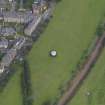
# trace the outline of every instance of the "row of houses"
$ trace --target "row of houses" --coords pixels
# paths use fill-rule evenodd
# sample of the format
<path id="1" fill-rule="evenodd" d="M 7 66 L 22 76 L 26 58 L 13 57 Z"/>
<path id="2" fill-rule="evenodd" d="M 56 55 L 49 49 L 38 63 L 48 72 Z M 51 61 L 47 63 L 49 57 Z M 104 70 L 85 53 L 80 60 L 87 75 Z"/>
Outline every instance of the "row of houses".
<path id="1" fill-rule="evenodd" d="M 46 19 L 48 15 L 48 11 L 49 11 L 49 9 L 47 9 L 45 6 L 47 5 L 45 4 L 46 2 L 42 2 L 43 0 L 38 0 L 38 2 L 37 1 L 35 5 L 38 6 L 38 7 L 41 6 L 41 12 L 43 12 L 42 14 L 35 14 L 35 13 L 28 11 L 27 12 L 20 12 L 18 11 L 17 13 L 16 11 L 9 11 L 9 12 L 8 11 L 2 11 L 2 12 L 0 12 L 0 20 L 3 20 L 4 22 L 16 22 L 16 23 L 25 23 L 27 25 L 26 28 L 24 30 L 25 35 L 31 36 L 33 32 L 36 29 L 39 23 L 44 19 Z M 22 36 L 16 39 L 15 43 L 14 43 L 13 47 L 10 49 L 9 50 L 6 54 L 2 59 L 0 64 L 0 73 L 4 72 L 5 71 L 5 67 L 8 67 L 15 58 L 18 52 L 23 47 L 26 41 L 26 38 Z M 6 37 L 9 32 L 9 34 L 14 34 L 14 32 L 13 29 L 7 29 L 7 28 L 4 29 L 3 30 L 1 30 L 1 33 L 3 33 Z M 34 9 L 34 12 L 35 12 L 35 10 L 37 10 L 36 8 L 33 8 Z M 40 3 L 43 3 L 40 5 Z M 45 4 L 45 5 L 42 5 L 42 4 Z M 45 11 L 43 12 L 43 10 Z M 40 11 L 40 8 L 39 11 Z M 11 33 L 11 32 L 13 32 Z M 42 5 L 42 6 L 41 5 Z M 4 31 L 3 31 L 4 30 Z M 11 31 L 10 30 L 11 30 Z"/>
<path id="2" fill-rule="evenodd" d="M 8 4 L 8 0 L 0 0 L 0 8 L 6 8 Z"/>
<path id="3" fill-rule="evenodd" d="M 19 12 L 13 11 L 3 11 L 1 12 L 0 13 L 0 20 L 3 20 L 5 22 L 10 22 L 23 23 L 28 23 L 33 20 L 34 16 L 31 11 L 22 12 L 18 11 Z"/>
<path id="4" fill-rule="evenodd" d="M 30 36 L 37 27 L 40 22 L 42 17 L 41 16 L 37 17 L 37 15 L 33 20 L 33 21 L 29 23 L 27 27 L 26 27 L 24 31 L 25 35 L 26 35 Z"/>
<path id="5" fill-rule="evenodd" d="M 25 28 L 24 33 L 27 35 L 31 35 L 34 30 L 35 30 L 37 26 L 40 22 L 43 16 L 41 15 L 43 15 L 46 10 L 47 12 L 47 2 L 44 0 L 36 0 L 36 1 L 32 6 L 32 11 L 27 11 L 23 12 L 17 11 L 18 12 L 14 11 L 1 11 L 0 14 L 0 20 L 3 20 L 5 22 L 9 22 L 24 23 L 28 23 L 26 29 Z M 11 32 L 13 32 L 12 30 Z"/>
<path id="6" fill-rule="evenodd" d="M 11 35 L 9 36 L 13 36 L 16 35 L 16 31 L 15 28 L 11 27 L 1 27 L 0 30 L 0 36 L 6 36 L 4 37 Z"/>
<path id="7" fill-rule="evenodd" d="M 29 23 L 27 27 L 26 27 L 24 31 L 25 35 L 31 36 L 34 31 L 37 27 L 39 23 L 43 20 L 45 20 L 51 15 L 49 15 L 51 10 L 49 9 L 51 8 L 47 9 L 44 13 L 39 16 L 34 17 L 34 20 L 33 18 L 32 22 Z"/>
<path id="8" fill-rule="evenodd" d="M 13 47 L 10 49 L 9 50 L 6 54 L 2 59 L 0 65 L 0 73 L 3 73 L 5 69 L 5 67 L 8 67 L 15 58 L 17 54 L 18 50 L 20 50 L 22 48 L 26 41 L 24 37 L 19 37 L 16 41 Z"/>
<path id="9" fill-rule="evenodd" d="M 1 62 L 1 64 L 7 67 L 8 66 L 9 66 L 12 61 L 15 57 L 17 53 L 16 49 L 11 48 L 3 58 Z"/>
<path id="10" fill-rule="evenodd" d="M 5 67 L 8 67 L 11 63 L 15 57 L 17 53 L 16 49 L 11 48 L 8 52 L 2 59 L 0 65 L 0 73 L 3 73 L 5 69 Z"/>
<path id="11" fill-rule="evenodd" d="M 15 49 L 20 50 L 25 43 L 26 42 L 26 38 L 22 36 L 18 38 L 17 39 L 13 47 Z"/>
<path id="12" fill-rule="evenodd" d="M 0 39 L 0 49 L 4 48 L 5 50 L 7 48 L 9 43 L 8 44 L 8 40 L 3 38 L 4 39 Z"/>

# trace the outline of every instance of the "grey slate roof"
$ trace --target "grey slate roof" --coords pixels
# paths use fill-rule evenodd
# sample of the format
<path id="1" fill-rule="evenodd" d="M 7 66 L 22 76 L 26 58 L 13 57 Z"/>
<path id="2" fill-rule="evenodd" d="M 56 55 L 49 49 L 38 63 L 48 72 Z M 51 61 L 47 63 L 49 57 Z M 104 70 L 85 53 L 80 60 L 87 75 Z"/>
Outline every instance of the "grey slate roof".
<path id="1" fill-rule="evenodd" d="M 4 36 L 15 35 L 16 33 L 15 29 L 11 27 L 4 27 L 0 29 L 0 35 Z"/>
<path id="2" fill-rule="evenodd" d="M 0 48 L 7 48 L 8 46 L 8 40 L 6 39 L 1 39 L 0 42 Z"/>
<path id="3" fill-rule="evenodd" d="M 9 66 L 12 61 L 15 57 L 17 53 L 16 50 L 17 49 L 10 49 L 7 53 L 3 58 L 1 62 L 3 64 L 1 65 L 8 66 Z"/>
<path id="4" fill-rule="evenodd" d="M 14 11 L 10 12 L 11 11 L 5 11 L 2 13 L 0 13 L 0 20 L 4 19 L 5 22 L 10 22 L 23 23 L 27 23 L 33 20 L 34 16 L 31 11 L 23 12 L 21 12 L 17 11 L 19 12 Z"/>

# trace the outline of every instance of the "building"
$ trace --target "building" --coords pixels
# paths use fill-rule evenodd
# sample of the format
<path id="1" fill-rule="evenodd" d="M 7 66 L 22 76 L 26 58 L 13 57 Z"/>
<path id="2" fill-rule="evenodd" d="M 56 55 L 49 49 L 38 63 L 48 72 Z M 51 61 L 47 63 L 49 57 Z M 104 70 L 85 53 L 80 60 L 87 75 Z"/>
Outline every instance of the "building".
<path id="1" fill-rule="evenodd" d="M 41 8 L 41 11 L 42 13 L 48 9 L 48 2 L 47 4 L 46 0 L 41 0 L 40 4 Z"/>
<path id="2" fill-rule="evenodd" d="M 47 4 L 46 0 L 36 0 L 32 6 L 32 10 L 33 14 L 37 15 L 41 14 L 46 10 L 48 9 L 48 2 Z"/>
<path id="3" fill-rule="evenodd" d="M 10 3 L 14 1 L 15 0 L 8 0 Z"/>
<path id="4" fill-rule="evenodd" d="M 34 16 L 31 11 L 23 12 L 21 12 L 17 11 L 19 12 L 13 11 L 7 11 L 9 12 L 5 11 L 2 13 L 0 13 L 1 15 L 0 14 L 0 19 L 2 19 L 3 17 L 4 22 L 8 22 L 21 23 L 28 23 L 33 20 Z"/>
<path id="5" fill-rule="evenodd" d="M 22 45 L 23 46 L 25 42 L 25 38 L 24 37 L 20 37 L 16 42 L 14 46 L 12 47 L 14 48 L 9 49 L 5 56 L 2 58 L 0 65 L 0 73 L 4 72 L 6 66 L 7 68 L 15 58 L 17 54 L 17 52 L 21 47 L 22 49 Z"/>
<path id="6" fill-rule="evenodd" d="M 3 20 L 3 15 L 1 11 L 0 14 L 0 20 Z"/>
<path id="7" fill-rule="evenodd" d="M 14 28 L 10 27 L 3 27 L 2 29 L 1 27 L 0 34 L 2 36 L 11 36 L 16 35 L 16 30 Z"/>
<path id="8" fill-rule="evenodd" d="M 56 57 L 57 53 L 57 51 L 56 50 L 52 50 L 51 52 L 50 50 L 50 54 L 52 57 Z"/>
<path id="9" fill-rule="evenodd" d="M 38 16 L 40 17 L 35 17 L 32 22 L 30 22 L 26 28 L 25 27 L 24 33 L 29 36 L 32 34 L 37 27 L 40 22 L 41 22 L 42 16 Z"/>
<path id="10" fill-rule="evenodd" d="M 33 4 L 32 5 L 32 13 L 36 15 L 39 15 L 41 11 L 40 10 L 40 6 L 35 3 Z"/>
<path id="11" fill-rule="evenodd" d="M 5 50 L 8 46 L 8 40 L 6 39 L 1 39 L 0 42 L 0 49 L 5 48 Z"/>
<path id="12" fill-rule="evenodd" d="M 8 1 L 6 0 L 0 0 L 0 8 L 7 8 Z"/>
<path id="13" fill-rule="evenodd" d="M 5 69 L 4 70 L 4 65 L 0 65 L 0 74 L 3 73 Z"/>
<path id="14" fill-rule="evenodd" d="M 14 48 L 10 49 L 7 53 L 3 58 L 1 61 L 1 65 L 5 67 L 8 67 L 14 59 L 17 53 L 16 49 L 12 49 Z"/>
<path id="15" fill-rule="evenodd" d="M 29 23 L 27 27 L 26 27 L 24 31 L 25 35 L 29 35 L 28 36 L 32 35 L 33 31 L 34 32 L 38 25 L 42 20 L 44 20 L 48 19 L 49 15 L 50 17 L 50 11 L 52 10 L 48 9 L 44 12 L 44 13 L 38 16 L 34 17 L 33 21 Z"/>
<path id="16" fill-rule="evenodd" d="M 25 37 L 19 37 L 16 41 L 15 45 L 13 47 L 18 50 L 21 49 L 26 41 Z"/>

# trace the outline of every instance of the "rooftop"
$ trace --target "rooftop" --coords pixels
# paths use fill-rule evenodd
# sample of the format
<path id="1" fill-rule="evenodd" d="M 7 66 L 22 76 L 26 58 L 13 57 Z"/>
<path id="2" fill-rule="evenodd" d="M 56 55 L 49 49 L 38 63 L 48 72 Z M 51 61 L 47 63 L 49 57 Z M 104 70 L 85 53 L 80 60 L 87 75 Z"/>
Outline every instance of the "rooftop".
<path id="1" fill-rule="evenodd" d="M 0 42 L 0 48 L 7 48 L 8 46 L 8 40 L 4 39 L 1 39 Z"/>
<path id="2" fill-rule="evenodd" d="M 7 53 L 3 58 L 1 62 L 1 64 L 5 66 L 9 66 L 12 61 L 15 57 L 17 53 L 16 50 L 17 49 L 12 49 L 14 48 L 10 49 Z"/>
<path id="3" fill-rule="evenodd" d="M 16 34 L 16 30 L 14 28 L 10 27 L 4 27 L 0 29 L 0 35 L 4 36 L 15 35 Z"/>

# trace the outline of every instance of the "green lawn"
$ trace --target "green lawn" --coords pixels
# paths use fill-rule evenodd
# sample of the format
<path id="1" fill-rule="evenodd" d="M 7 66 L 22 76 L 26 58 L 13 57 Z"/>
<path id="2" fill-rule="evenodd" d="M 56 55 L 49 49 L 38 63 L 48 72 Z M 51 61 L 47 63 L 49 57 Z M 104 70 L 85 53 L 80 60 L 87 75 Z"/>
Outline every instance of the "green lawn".
<path id="1" fill-rule="evenodd" d="M 18 72 L 17 70 L 16 72 L 13 76 L 12 78 L 11 76 L 11 78 L 7 85 L 4 89 L 3 92 L 0 93 L 0 105 L 22 105 L 22 100 L 21 89 L 20 76 L 21 72 L 21 68 L 19 67 L 17 68 Z"/>
<path id="2" fill-rule="evenodd" d="M 36 0 L 23 0 L 24 4 L 24 8 L 28 9 L 32 7 L 32 3 Z"/>
<path id="3" fill-rule="evenodd" d="M 35 44 L 28 57 L 28 59 L 30 66 L 32 82 L 34 105 L 42 105 L 42 103 L 48 100 L 53 100 L 59 93 L 59 87 L 65 84 L 65 83 L 72 75 L 72 71 L 75 67 L 77 63 L 82 55 L 84 50 L 87 49 L 88 46 L 94 37 L 94 35 L 97 26 L 102 19 L 103 15 L 105 11 L 105 0 L 62 0 L 57 6 L 55 10 L 53 19 L 51 21 L 48 26 L 48 27 L 44 33 Z M 49 50 L 54 49 L 58 52 L 58 56 L 55 58 L 51 58 L 49 55 Z"/>
<path id="4" fill-rule="evenodd" d="M 104 51 L 100 58 L 93 69 L 92 70 L 87 78 L 84 82 L 80 89 L 77 93 L 76 95 L 71 102 L 72 103 L 67 104 L 70 105 L 105 105 L 105 58 L 104 60 L 105 56 L 105 49 Z M 85 95 L 88 93 L 86 92 L 90 92 L 92 94 L 89 96 Z"/>

